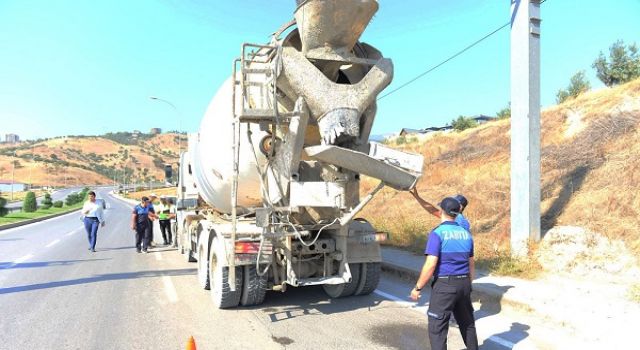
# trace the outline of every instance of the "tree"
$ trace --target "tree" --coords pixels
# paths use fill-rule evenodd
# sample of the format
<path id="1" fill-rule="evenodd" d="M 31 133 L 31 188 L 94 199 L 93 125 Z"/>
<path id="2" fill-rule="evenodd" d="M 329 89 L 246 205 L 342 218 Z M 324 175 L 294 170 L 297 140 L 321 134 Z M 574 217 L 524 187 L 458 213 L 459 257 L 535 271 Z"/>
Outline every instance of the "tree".
<path id="1" fill-rule="evenodd" d="M 471 128 L 475 127 L 478 125 L 477 123 L 473 118 L 469 117 L 460 116 L 456 119 L 452 120 L 451 125 L 455 131 L 462 131 Z"/>
<path id="2" fill-rule="evenodd" d="M 556 97 L 556 102 L 559 104 L 564 102 L 570 98 L 575 98 L 581 94 L 591 89 L 590 83 L 586 79 L 585 75 L 585 71 L 579 71 L 571 77 L 569 86 L 565 90 L 561 89 L 557 92 Z"/>
<path id="3" fill-rule="evenodd" d="M 45 193 L 44 198 L 41 205 L 43 209 L 49 209 L 53 205 L 51 196 L 49 193 Z"/>
<path id="4" fill-rule="evenodd" d="M 37 209 L 37 205 L 35 193 L 31 191 L 28 191 L 26 195 L 24 200 L 22 210 L 25 212 L 35 212 Z"/>
<path id="5" fill-rule="evenodd" d="M 511 117 L 511 107 L 509 102 L 508 106 L 502 109 L 496 113 L 496 117 L 499 119 L 507 119 Z"/>
<path id="6" fill-rule="evenodd" d="M 616 85 L 625 83 L 640 77 L 640 57 L 638 54 L 638 49 L 635 43 L 625 47 L 623 40 L 617 40 L 609 49 L 609 61 L 601 51 L 599 56 L 594 62 L 592 66 L 596 71 L 598 77 L 605 85 L 610 87 Z"/>

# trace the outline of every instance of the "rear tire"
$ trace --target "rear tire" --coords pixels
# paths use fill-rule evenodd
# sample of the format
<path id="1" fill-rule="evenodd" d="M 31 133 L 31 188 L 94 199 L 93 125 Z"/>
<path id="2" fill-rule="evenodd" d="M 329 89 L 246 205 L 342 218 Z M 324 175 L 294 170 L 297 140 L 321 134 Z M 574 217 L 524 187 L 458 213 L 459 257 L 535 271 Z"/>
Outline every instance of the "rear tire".
<path id="1" fill-rule="evenodd" d="M 211 252 L 209 262 L 209 269 L 211 278 L 210 285 L 210 294 L 215 307 L 221 309 L 236 307 L 240 301 L 243 288 L 243 271 L 242 267 L 235 267 L 236 279 L 236 291 L 231 291 L 229 283 L 229 266 L 221 266 L 217 261 L 224 261 L 224 257 L 219 257 L 216 247 L 220 244 L 217 237 L 213 240 L 211 247 Z"/>
<path id="2" fill-rule="evenodd" d="M 323 285 L 323 288 L 326 294 L 332 298 L 340 298 L 349 296 L 353 295 L 356 291 L 361 281 L 360 264 L 349 264 L 352 276 L 351 282 L 342 284 L 333 285 L 327 284 Z"/>
<path id="3" fill-rule="evenodd" d="M 354 295 L 367 295 L 372 293 L 377 287 L 380 279 L 381 269 L 381 265 L 378 261 L 374 263 L 362 263 L 360 272 L 360 281 Z"/>
<path id="4" fill-rule="evenodd" d="M 197 271 L 198 281 L 201 287 L 206 290 L 210 290 L 209 260 L 207 256 L 205 247 L 201 245 L 198 250 L 198 256 L 197 267 L 198 267 Z"/>
<path id="5" fill-rule="evenodd" d="M 267 286 L 267 275 L 262 276 L 258 276 L 256 265 L 248 265 L 243 267 L 244 279 L 242 289 L 242 294 L 240 300 L 240 304 L 244 306 L 252 306 L 262 304 L 265 297 Z"/>

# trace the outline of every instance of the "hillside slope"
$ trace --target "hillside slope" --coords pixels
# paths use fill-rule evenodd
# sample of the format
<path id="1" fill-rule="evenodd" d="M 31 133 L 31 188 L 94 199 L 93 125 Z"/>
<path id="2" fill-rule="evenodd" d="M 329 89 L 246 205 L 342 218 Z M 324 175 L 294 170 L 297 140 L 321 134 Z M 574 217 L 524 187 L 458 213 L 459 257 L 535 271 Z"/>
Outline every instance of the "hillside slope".
<path id="1" fill-rule="evenodd" d="M 555 226 L 577 226 L 613 241 L 621 241 L 637 256 L 640 252 L 640 198 L 637 194 L 640 180 L 640 79 L 622 86 L 586 93 L 573 100 L 547 109 L 542 114 L 542 228 L 545 233 Z M 485 256 L 508 253 L 510 224 L 509 220 L 510 206 L 510 121 L 506 119 L 490 123 L 459 133 L 437 134 L 424 142 L 401 145 L 397 148 L 423 153 L 425 158 L 424 175 L 417 186 L 422 197 L 435 203 L 445 196 L 462 192 L 471 202 L 465 213 L 472 223 L 472 230 L 476 239 L 476 251 Z M 410 194 L 386 189 L 364 210 L 364 216 L 380 229 L 391 232 L 392 244 L 411 248 L 416 251 L 423 249 L 426 233 L 439 221 L 421 209 Z M 366 182 L 364 192 L 375 185 L 371 182 Z M 586 246 L 592 251 L 598 247 Z"/>
<path id="2" fill-rule="evenodd" d="M 16 159 L 15 176 L 16 181 L 41 185 L 60 186 L 66 184 L 109 184 L 116 176 L 121 182 L 125 173 L 128 181 L 164 180 L 164 164 L 176 164 L 178 159 L 178 134 L 169 133 L 155 135 L 143 134 L 136 136 L 130 133 L 111 133 L 101 136 L 77 136 L 61 137 L 33 142 L 23 142 L 16 145 L 0 144 L 0 180 L 11 180 L 13 170 L 14 151 Z M 182 148 L 187 147 L 186 136 L 182 135 Z"/>

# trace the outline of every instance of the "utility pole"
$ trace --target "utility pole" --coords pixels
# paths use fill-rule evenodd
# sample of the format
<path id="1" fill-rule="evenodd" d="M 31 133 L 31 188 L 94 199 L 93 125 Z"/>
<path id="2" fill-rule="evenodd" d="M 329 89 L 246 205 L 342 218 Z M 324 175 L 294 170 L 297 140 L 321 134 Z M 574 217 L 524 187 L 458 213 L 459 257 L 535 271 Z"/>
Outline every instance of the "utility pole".
<path id="1" fill-rule="evenodd" d="M 14 151 L 14 155 L 12 165 L 12 171 L 11 190 L 11 201 L 15 200 L 14 199 L 14 175 L 15 175 L 16 151 Z"/>
<path id="2" fill-rule="evenodd" d="M 540 218 L 540 80 L 540 0 L 511 0 L 511 246 L 512 256 L 521 257 L 528 255 L 528 241 L 539 241 L 541 237 Z"/>

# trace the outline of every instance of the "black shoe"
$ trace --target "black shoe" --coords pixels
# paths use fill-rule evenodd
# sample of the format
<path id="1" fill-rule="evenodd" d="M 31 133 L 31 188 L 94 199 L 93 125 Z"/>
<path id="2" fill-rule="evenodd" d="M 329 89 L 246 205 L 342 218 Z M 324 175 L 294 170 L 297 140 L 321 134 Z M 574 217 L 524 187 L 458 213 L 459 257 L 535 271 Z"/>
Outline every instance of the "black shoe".
<path id="1" fill-rule="evenodd" d="M 91 249 L 91 252 L 96 252 L 96 250 L 95 249 Z"/>
<path id="2" fill-rule="evenodd" d="M 145 253 L 149 253 L 149 251 L 145 249 L 145 250 L 142 251 Z"/>
<path id="3" fill-rule="evenodd" d="M 166 246 L 170 244 L 166 241 L 164 241 L 164 245 Z"/>
<path id="4" fill-rule="evenodd" d="M 141 250 L 137 249 L 136 251 L 137 253 L 141 253 Z"/>

